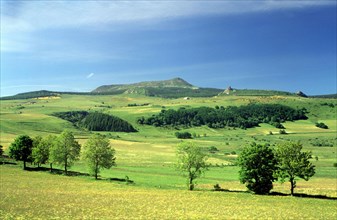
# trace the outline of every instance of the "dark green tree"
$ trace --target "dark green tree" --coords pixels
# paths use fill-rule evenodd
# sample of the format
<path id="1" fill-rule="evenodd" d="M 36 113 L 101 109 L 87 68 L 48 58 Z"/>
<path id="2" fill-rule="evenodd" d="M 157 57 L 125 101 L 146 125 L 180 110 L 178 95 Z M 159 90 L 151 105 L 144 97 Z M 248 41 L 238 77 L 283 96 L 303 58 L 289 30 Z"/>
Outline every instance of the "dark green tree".
<path id="1" fill-rule="evenodd" d="M 111 146 L 108 138 L 105 137 L 99 134 L 94 134 L 94 135 L 90 137 L 84 146 L 82 156 L 85 161 L 86 161 L 89 168 L 91 174 L 94 174 L 95 178 L 96 179 L 97 179 L 101 169 L 103 168 L 108 169 L 115 165 L 115 151 Z"/>
<path id="2" fill-rule="evenodd" d="M 60 165 L 64 166 L 64 169 L 66 175 L 67 173 L 67 168 L 71 167 L 75 161 L 79 159 L 81 146 L 80 145 L 75 139 L 73 134 L 69 131 L 63 131 L 60 136 L 56 138 L 55 144 L 53 146 L 50 150 L 51 163 L 52 162 L 54 162 Z"/>
<path id="3" fill-rule="evenodd" d="M 273 174 L 276 168 L 276 159 L 272 150 L 268 145 L 264 145 L 253 143 L 249 146 L 245 147 L 241 153 L 238 158 L 238 164 L 241 168 L 239 172 L 240 178 L 241 183 L 246 184 L 247 188 L 257 194 L 268 194 L 273 187 L 273 181 L 276 179 Z"/>
<path id="4" fill-rule="evenodd" d="M 298 142 L 297 143 L 291 142 L 287 142 L 282 144 L 278 145 L 276 152 L 277 162 L 278 160 L 277 166 L 278 168 L 276 173 L 279 178 L 283 183 L 287 178 L 289 181 L 291 186 L 290 190 L 292 196 L 294 193 L 294 189 L 296 186 L 296 178 L 298 177 L 303 179 L 307 181 L 315 174 L 315 166 L 309 161 L 312 157 L 312 152 L 302 152 L 302 144 Z"/>
<path id="5" fill-rule="evenodd" d="M 33 140 L 27 135 L 19 135 L 10 146 L 9 149 L 9 156 L 15 159 L 16 160 L 23 161 L 23 168 L 25 171 L 26 167 L 26 162 L 29 162 L 31 158 L 33 144 Z"/>
<path id="6" fill-rule="evenodd" d="M 187 173 L 188 187 L 189 190 L 193 190 L 195 185 L 196 184 L 192 182 L 196 179 L 207 169 L 206 158 L 207 160 L 206 155 L 200 147 L 196 146 L 191 142 L 183 142 L 178 145 L 177 150 L 177 155 L 178 159 L 177 166 L 178 169 L 185 174 Z"/>

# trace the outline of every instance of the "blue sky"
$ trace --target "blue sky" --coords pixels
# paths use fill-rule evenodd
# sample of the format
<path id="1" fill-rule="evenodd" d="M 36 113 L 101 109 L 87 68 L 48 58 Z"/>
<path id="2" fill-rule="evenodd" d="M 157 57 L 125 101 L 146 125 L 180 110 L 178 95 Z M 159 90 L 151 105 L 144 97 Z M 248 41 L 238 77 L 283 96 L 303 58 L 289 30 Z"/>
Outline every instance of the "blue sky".
<path id="1" fill-rule="evenodd" d="M 1 97 L 19 93 L 44 89 L 55 91 L 90 91 L 101 85 L 168 79 L 176 77 L 180 77 L 199 87 L 225 88 L 230 85 L 235 88 L 268 89 L 296 92 L 300 90 L 309 95 L 336 93 L 336 0 L 306 1 L 275 1 L 271 0 L 241 1 L 24 1 L 1 1 Z"/>

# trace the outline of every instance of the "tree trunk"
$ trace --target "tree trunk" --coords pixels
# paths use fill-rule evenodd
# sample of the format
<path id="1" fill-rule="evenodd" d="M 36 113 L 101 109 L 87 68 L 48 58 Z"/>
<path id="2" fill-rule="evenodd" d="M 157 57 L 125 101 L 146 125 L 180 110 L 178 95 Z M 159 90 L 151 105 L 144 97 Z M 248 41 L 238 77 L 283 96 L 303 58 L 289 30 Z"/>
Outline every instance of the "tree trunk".
<path id="1" fill-rule="evenodd" d="M 97 181 L 98 177 L 98 163 L 96 160 L 95 165 L 95 178 Z"/>
<path id="2" fill-rule="evenodd" d="M 67 160 L 65 160 L 65 168 L 64 166 L 65 170 L 65 175 L 67 175 Z"/>
<path id="3" fill-rule="evenodd" d="M 23 170 L 26 170 L 26 162 L 27 161 L 23 160 Z"/>
<path id="4" fill-rule="evenodd" d="M 53 170 L 52 163 L 50 163 L 50 172 L 54 171 Z"/>
<path id="5" fill-rule="evenodd" d="M 194 189 L 193 178 L 190 177 L 189 180 L 189 190 L 192 191 Z"/>
<path id="6" fill-rule="evenodd" d="M 291 196 L 295 195 L 294 194 L 294 189 L 296 186 L 296 180 L 295 182 L 294 178 L 290 178 L 291 188 Z"/>

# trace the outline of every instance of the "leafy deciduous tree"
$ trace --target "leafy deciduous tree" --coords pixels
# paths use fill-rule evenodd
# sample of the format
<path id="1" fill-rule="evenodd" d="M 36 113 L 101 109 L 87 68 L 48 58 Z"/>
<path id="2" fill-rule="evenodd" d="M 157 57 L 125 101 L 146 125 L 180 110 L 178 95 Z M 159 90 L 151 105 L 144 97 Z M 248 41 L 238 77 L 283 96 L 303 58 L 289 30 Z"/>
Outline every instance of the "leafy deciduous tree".
<path id="1" fill-rule="evenodd" d="M 10 146 L 9 149 L 9 156 L 17 160 L 23 161 L 23 168 L 25 171 L 26 167 L 26 162 L 28 162 L 31 158 L 32 149 L 33 145 L 33 140 L 27 135 L 19 135 Z"/>
<path id="2" fill-rule="evenodd" d="M 242 183 L 246 183 L 247 188 L 257 194 L 267 194 L 273 187 L 273 182 L 276 178 L 273 175 L 274 171 L 276 168 L 276 160 L 273 151 L 267 145 L 263 145 L 252 143 L 251 146 L 245 147 L 241 153 L 238 158 L 238 164 L 241 168 L 240 172 L 239 170 L 241 184 Z"/>
<path id="3" fill-rule="evenodd" d="M 60 136 L 56 139 L 55 143 L 51 149 L 50 148 L 50 153 L 51 161 L 61 165 L 64 166 L 64 170 L 67 175 L 67 168 L 72 166 L 74 161 L 78 160 L 79 158 L 81 146 L 80 145 L 75 139 L 73 134 L 69 131 L 63 131 Z"/>
<path id="4" fill-rule="evenodd" d="M 276 155 L 278 162 L 278 168 L 276 173 L 283 183 L 288 178 L 291 186 L 291 195 L 295 194 L 294 193 L 294 189 L 296 186 L 296 177 L 302 178 L 307 181 L 315 174 L 315 166 L 309 161 L 312 157 L 312 152 L 301 152 L 302 148 L 302 144 L 298 143 L 289 142 L 278 145 L 276 151 Z"/>
<path id="5" fill-rule="evenodd" d="M 99 134 L 93 134 L 95 135 L 91 136 L 84 146 L 82 157 L 87 162 L 90 172 L 95 175 L 95 179 L 97 179 L 100 172 L 100 169 L 104 168 L 108 169 L 115 165 L 115 151 L 110 145 L 109 139 Z"/>
<path id="6" fill-rule="evenodd" d="M 45 164 L 49 159 L 50 150 L 53 146 L 56 137 L 51 135 L 48 136 L 43 138 L 35 138 L 34 140 L 38 140 L 39 139 L 38 144 L 34 146 L 32 152 L 32 156 L 34 160 L 34 162 L 38 164 L 38 165 L 43 164 Z M 52 169 L 52 164 L 51 167 Z"/>
<path id="7" fill-rule="evenodd" d="M 184 142 L 180 144 L 179 143 L 177 150 L 177 158 L 178 156 L 177 168 L 183 172 L 183 173 L 187 173 L 188 185 L 188 189 L 193 191 L 195 183 L 194 185 L 193 181 L 196 179 L 207 169 L 206 158 L 207 160 L 206 155 L 202 150 L 200 147 L 196 146 L 191 142 Z"/>

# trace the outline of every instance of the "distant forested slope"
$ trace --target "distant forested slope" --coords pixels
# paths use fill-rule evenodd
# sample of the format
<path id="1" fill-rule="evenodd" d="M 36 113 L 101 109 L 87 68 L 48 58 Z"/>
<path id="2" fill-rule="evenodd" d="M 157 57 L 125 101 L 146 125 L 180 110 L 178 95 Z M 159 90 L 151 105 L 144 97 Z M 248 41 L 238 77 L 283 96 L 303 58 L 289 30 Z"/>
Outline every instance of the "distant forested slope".
<path id="1" fill-rule="evenodd" d="M 136 129 L 132 128 L 134 127 L 126 121 L 119 118 L 115 116 L 97 112 L 75 111 L 71 111 L 67 112 L 57 112 L 52 115 L 68 121 L 72 123 L 76 126 L 80 128 L 84 128 L 93 131 L 102 131 L 123 132 L 136 132 Z"/>
<path id="2" fill-rule="evenodd" d="M 284 127 L 280 124 L 286 121 L 291 121 L 303 119 L 307 119 L 306 113 L 306 109 L 295 109 L 278 104 L 252 104 L 238 107 L 232 106 L 225 108 L 221 106 L 216 108 L 206 107 L 193 108 L 189 109 L 181 108 L 177 110 L 162 110 L 159 114 L 146 118 L 143 117 L 138 119 L 138 123 L 156 126 L 199 126 L 206 125 L 212 128 L 237 127 L 245 129 L 257 126 L 261 123 L 268 123 L 278 128 L 282 128 Z"/>

